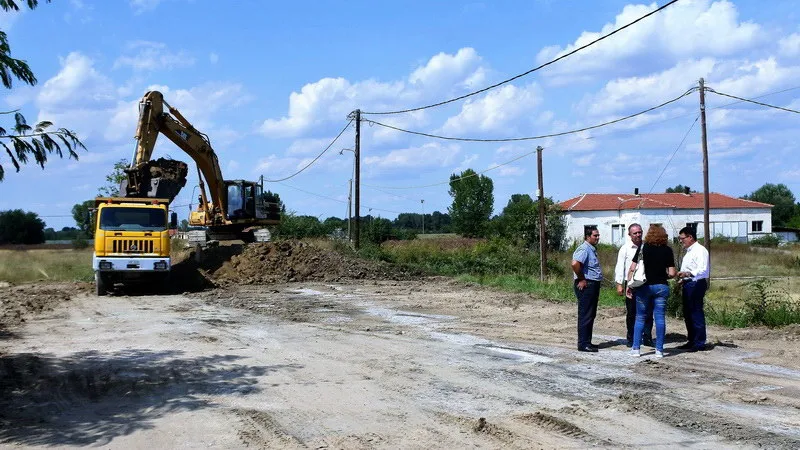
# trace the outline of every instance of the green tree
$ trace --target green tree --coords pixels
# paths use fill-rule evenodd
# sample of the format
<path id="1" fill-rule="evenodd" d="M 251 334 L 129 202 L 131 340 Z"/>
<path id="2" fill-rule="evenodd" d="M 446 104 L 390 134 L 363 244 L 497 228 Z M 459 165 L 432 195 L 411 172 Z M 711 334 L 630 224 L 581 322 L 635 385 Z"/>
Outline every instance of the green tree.
<path id="1" fill-rule="evenodd" d="M 679 184 L 674 187 L 667 188 L 665 191 L 667 193 L 685 193 L 685 189 L 689 189 L 691 193 L 695 193 L 698 191 L 692 190 L 687 186 L 681 185 L 683 184 Z"/>
<path id="2" fill-rule="evenodd" d="M 483 175 L 479 175 L 471 169 L 467 169 L 459 175 L 452 174 L 450 178 L 450 185 L 449 194 L 453 199 L 453 203 L 448 209 L 452 221 L 453 231 L 467 237 L 482 237 L 486 235 L 494 203 L 493 188 L 493 183 L 491 179 Z"/>
<path id="3" fill-rule="evenodd" d="M 72 209 L 72 215 L 78 228 L 84 236 L 91 238 L 94 236 L 94 225 L 91 213 L 95 206 L 95 200 L 88 200 L 74 205 Z"/>
<path id="4" fill-rule="evenodd" d="M 797 213 L 797 207 L 795 198 L 793 194 L 785 184 L 775 184 L 767 183 L 750 194 L 741 198 L 775 205 L 772 209 L 772 222 L 773 226 L 787 226 L 791 220 Z"/>
<path id="5" fill-rule="evenodd" d="M 127 175 L 124 170 L 130 166 L 126 159 L 121 159 L 114 164 L 112 172 L 105 177 L 107 184 L 98 189 L 98 196 L 107 197 L 119 197 L 121 193 L 120 188 L 122 182 L 127 180 Z"/>
<path id="6" fill-rule="evenodd" d="M 189 223 L 187 219 L 183 219 L 180 221 L 179 230 L 180 231 L 188 231 L 189 227 Z"/>
<path id="7" fill-rule="evenodd" d="M 7 111 L 0 114 L 14 114 L 14 123 L 10 130 L 0 127 L 0 144 L 10 162 L 18 173 L 22 164 L 27 164 L 31 157 L 43 169 L 49 155 L 55 154 L 62 158 L 65 149 L 69 158 L 78 159 L 77 148 L 86 148 L 73 131 L 65 128 L 50 130 L 53 125 L 50 121 L 41 121 L 33 126 L 29 125 L 23 115 L 18 111 Z M 36 84 L 37 80 L 33 72 L 25 61 L 11 57 L 11 50 L 6 33 L 0 30 L 0 80 L 5 88 L 12 89 L 14 78 L 32 86 Z M 0 0 L 0 7 L 7 13 L 11 11 L 19 11 L 18 0 Z M 29 9 L 35 9 L 38 5 L 38 0 L 24 0 Z M 2 159 L 0 159 L 0 182 L 4 179 L 5 172 Z"/>
<path id="8" fill-rule="evenodd" d="M 393 233 L 392 224 L 390 220 L 378 217 L 376 217 L 368 221 L 365 228 L 363 226 L 361 233 L 364 240 L 374 244 L 379 244 L 390 239 Z"/>
<path id="9" fill-rule="evenodd" d="M 38 244 L 45 242 L 45 223 L 33 212 L 26 212 L 20 209 L 0 212 L 0 244 Z"/>
<path id="10" fill-rule="evenodd" d="M 516 244 L 521 245 L 529 249 L 538 251 L 539 245 L 539 202 L 534 200 L 527 194 L 513 194 L 501 215 L 494 220 L 497 234 Z M 548 250 L 560 250 L 563 246 L 566 230 L 566 221 L 557 204 L 550 198 L 545 198 L 545 228 Z"/>

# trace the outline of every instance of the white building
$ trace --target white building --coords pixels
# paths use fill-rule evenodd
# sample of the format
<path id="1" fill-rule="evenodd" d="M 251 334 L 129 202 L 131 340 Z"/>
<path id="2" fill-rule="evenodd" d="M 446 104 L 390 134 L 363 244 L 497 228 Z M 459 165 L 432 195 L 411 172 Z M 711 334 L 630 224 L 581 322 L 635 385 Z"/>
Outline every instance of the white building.
<path id="1" fill-rule="evenodd" d="M 680 229 L 686 226 L 696 227 L 698 238 L 704 237 L 704 201 L 702 193 L 658 193 L 654 194 L 583 194 L 560 203 L 567 219 L 567 241 L 583 240 L 585 226 L 596 226 L 600 232 L 602 242 L 619 246 L 625 241 L 628 226 L 633 223 L 639 223 L 646 233 L 648 226 L 652 224 L 660 224 L 665 228 L 670 238 L 676 238 Z M 771 211 L 773 205 L 736 198 L 717 193 L 709 193 L 709 212 L 711 235 L 728 237 L 743 242 L 772 232 Z"/>

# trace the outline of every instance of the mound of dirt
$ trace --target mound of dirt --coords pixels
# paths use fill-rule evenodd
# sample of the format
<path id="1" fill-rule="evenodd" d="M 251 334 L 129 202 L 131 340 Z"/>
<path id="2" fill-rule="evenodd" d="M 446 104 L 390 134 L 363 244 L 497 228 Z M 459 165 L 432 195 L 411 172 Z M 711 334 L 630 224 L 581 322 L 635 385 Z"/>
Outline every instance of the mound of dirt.
<path id="1" fill-rule="evenodd" d="M 303 241 L 290 240 L 286 241 L 253 244 L 243 247 L 241 253 L 232 256 L 216 268 L 210 268 L 209 275 L 220 285 L 241 284 L 257 284 L 304 281 L 337 281 L 351 279 L 376 279 L 395 280 L 408 279 L 413 275 L 389 264 L 348 257 L 338 252 L 324 249 Z"/>
<path id="2" fill-rule="evenodd" d="M 59 304 L 69 301 L 78 292 L 85 292 L 90 290 L 91 286 L 87 283 L 44 284 L 30 284 L 15 286 L 0 287 L 0 296 L 3 300 L 0 304 L 0 329 L 16 326 L 25 321 L 28 317 L 52 310 Z"/>

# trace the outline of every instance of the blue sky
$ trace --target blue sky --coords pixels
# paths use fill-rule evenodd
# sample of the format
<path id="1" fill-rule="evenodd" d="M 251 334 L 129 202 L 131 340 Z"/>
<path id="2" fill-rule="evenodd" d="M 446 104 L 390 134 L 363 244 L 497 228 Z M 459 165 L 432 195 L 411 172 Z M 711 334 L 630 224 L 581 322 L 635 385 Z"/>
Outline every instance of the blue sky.
<path id="1" fill-rule="evenodd" d="M 5 158 L 6 178 L 0 185 L 0 210 L 20 208 L 38 213 L 52 227 L 72 226 L 71 205 L 94 197 L 116 160 L 132 157 L 139 99 L 154 88 L 211 139 L 227 179 L 281 179 L 298 171 L 319 154 L 345 126 L 350 110 L 379 111 L 412 108 L 466 94 L 523 72 L 629 22 L 667 2 L 639 3 L 612 0 L 456 2 L 296 1 L 292 2 L 184 0 L 55 0 L 32 11 L 0 14 L 0 28 L 8 33 L 13 56 L 27 60 L 40 81 L 34 88 L 20 85 L 5 92 L 3 110 L 19 108 L 30 121 L 47 119 L 77 132 L 87 147 L 78 161 L 52 159 L 43 171 L 33 164 L 16 173 Z M 732 1 L 682 0 L 663 11 L 587 49 L 525 77 L 469 99 L 414 113 L 366 118 L 412 130 L 457 137 L 500 138 L 547 134 L 590 126 L 637 112 L 681 95 L 704 76 L 708 88 L 798 110 L 800 104 L 800 21 L 793 1 Z M 560 201 L 585 192 L 658 192 L 680 183 L 702 191 L 702 158 L 700 150 L 699 95 L 695 92 L 669 106 L 622 123 L 563 137 L 513 143 L 479 143 L 444 141 L 395 132 L 376 125 L 362 124 L 362 213 L 393 219 L 399 212 L 447 212 L 449 175 L 470 168 L 494 179 L 495 214 L 500 213 L 512 194 L 537 192 L 536 154 L 511 161 L 543 145 L 545 195 Z M 799 115 L 743 103 L 709 93 L 707 97 L 711 190 L 735 196 L 746 195 L 765 183 L 784 183 L 800 198 Z M 338 151 L 353 147 L 354 131 L 351 126 L 325 155 L 298 176 L 265 187 L 279 193 L 290 211 L 306 215 L 347 217 L 348 180 L 352 177 L 352 153 Z M 173 204 L 182 218 L 187 216 L 197 177 L 193 177 Z M 154 154 L 191 162 L 183 152 L 162 137 Z"/>

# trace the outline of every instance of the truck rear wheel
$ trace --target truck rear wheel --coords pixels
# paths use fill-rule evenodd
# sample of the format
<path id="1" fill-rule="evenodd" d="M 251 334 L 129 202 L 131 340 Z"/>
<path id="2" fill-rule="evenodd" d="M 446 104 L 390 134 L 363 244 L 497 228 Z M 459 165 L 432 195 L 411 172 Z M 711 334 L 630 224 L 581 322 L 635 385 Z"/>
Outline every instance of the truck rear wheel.
<path id="1" fill-rule="evenodd" d="M 96 296 L 105 296 L 108 291 L 107 281 L 105 277 L 99 272 L 95 272 Z"/>

